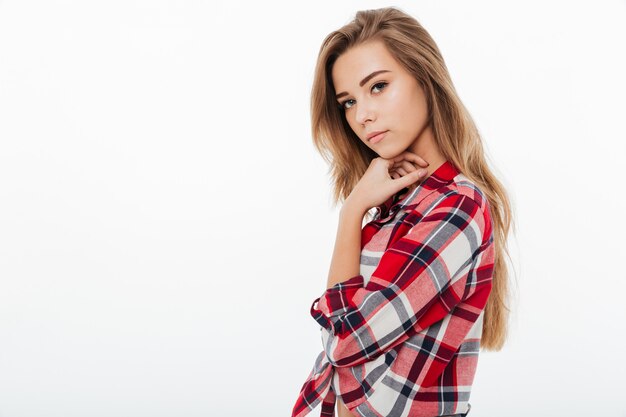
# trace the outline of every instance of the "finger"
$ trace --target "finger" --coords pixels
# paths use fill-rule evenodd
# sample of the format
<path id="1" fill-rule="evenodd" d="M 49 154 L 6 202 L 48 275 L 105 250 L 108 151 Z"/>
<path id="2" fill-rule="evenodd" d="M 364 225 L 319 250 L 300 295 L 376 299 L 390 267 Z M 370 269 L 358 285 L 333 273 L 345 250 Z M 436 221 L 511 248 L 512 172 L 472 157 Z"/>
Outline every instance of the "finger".
<path id="1" fill-rule="evenodd" d="M 416 163 L 408 161 L 409 160 L 403 160 L 394 164 L 393 169 L 398 169 L 396 168 L 400 167 L 404 168 L 406 172 L 411 172 L 419 168 L 420 168 Z"/>
<path id="2" fill-rule="evenodd" d="M 401 163 L 401 167 L 404 168 L 405 171 L 410 172 L 417 170 L 419 167 L 415 164 L 405 160 Z"/>
<path id="3" fill-rule="evenodd" d="M 425 170 L 419 169 L 401 177 L 398 181 L 401 181 L 403 186 L 407 187 L 416 182 L 420 181 L 424 178 L 426 174 Z"/>
<path id="4" fill-rule="evenodd" d="M 401 163 L 402 161 L 406 159 L 406 151 L 402 153 L 393 158 L 389 159 L 391 165 L 397 165 Z"/>
<path id="5" fill-rule="evenodd" d="M 402 168 L 404 167 L 399 167 L 396 169 L 396 173 L 397 172 L 403 176 L 407 175 L 409 173 L 404 169 Z"/>
<path id="6" fill-rule="evenodd" d="M 396 169 L 399 167 L 405 167 L 406 170 L 408 168 L 405 165 L 406 163 L 411 164 L 410 162 L 406 161 L 400 161 L 395 163 L 394 163 L 391 169 L 395 170 Z"/>

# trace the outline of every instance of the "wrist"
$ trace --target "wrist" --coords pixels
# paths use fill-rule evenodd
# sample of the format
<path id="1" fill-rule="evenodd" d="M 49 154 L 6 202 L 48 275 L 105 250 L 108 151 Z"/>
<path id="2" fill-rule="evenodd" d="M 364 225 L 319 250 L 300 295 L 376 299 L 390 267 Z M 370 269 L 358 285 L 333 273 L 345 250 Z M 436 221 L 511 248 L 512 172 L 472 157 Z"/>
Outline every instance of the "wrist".
<path id="1" fill-rule="evenodd" d="M 354 200 L 350 200 L 349 196 L 345 201 L 341 208 L 340 213 L 343 216 L 347 215 L 352 216 L 360 216 L 361 220 L 363 218 L 369 209 L 362 204 Z"/>

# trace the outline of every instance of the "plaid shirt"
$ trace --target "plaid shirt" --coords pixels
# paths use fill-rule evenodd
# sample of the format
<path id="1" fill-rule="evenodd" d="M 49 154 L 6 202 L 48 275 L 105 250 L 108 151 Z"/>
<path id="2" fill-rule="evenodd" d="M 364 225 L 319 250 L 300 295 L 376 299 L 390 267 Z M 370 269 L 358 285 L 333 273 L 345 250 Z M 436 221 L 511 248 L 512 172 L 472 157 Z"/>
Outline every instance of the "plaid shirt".
<path id="1" fill-rule="evenodd" d="M 386 416 L 429 417 L 468 412 L 470 391 L 477 365 L 485 306 L 491 290 L 494 256 L 492 226 L 488 202 L 484 194 L 447 160 L 410 193 L 399 201 L 402 190 L 378 207 L 374 219 L 362 228 L 360 274 L 334 285 L 313 301 L 310 312 L 320 326 L 323 351 L 319 353 L 293 408 L 292 417 L 303 417 L 321 403 L 321 416 L 334 416 L 336 396 L 357 416 Z"/>

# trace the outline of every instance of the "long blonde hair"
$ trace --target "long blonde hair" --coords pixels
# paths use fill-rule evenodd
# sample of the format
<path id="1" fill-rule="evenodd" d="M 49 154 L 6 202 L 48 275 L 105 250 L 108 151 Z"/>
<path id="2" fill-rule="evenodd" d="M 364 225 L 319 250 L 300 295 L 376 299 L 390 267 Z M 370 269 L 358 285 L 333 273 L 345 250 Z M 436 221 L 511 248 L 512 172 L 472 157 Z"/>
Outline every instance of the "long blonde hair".
<path id="1" fill-rule="evenodd" d="M 331 76 L 332 67 L 337 57 L 351 47 L 373 40 L 382 40 L 387 48 L 399 63 L 420 82 L 427 97 L 429 116 L 435 142 L 446 159 L 454 164 L 459 171 L 478 185 L 488 198 L 493 222 L 495 253 L 492 290 L 485 308 L 481 347 L 496 351 L 501 349 L 507 337 L 509 309 L 507 305 L 509 297 L 508 271 L 503 255 L 508 253 L 507 238 L 511 224 L 511 208 L 508 196 L 503 186 L 491 172 L 486 161 L 480 135 L 470 115 L 458 96 L 439 48 L 429 34 L 416 19 L 395 7 L 388 7 L 379 9 L 358 11 L 354 19 L 343 27 L 330 33 L 324 40 L 320 48 L 315 69 L 311 95 L 311 121 L 313 142 L 325 161 L 329 163 L 334 184 L 333 197 L 335 203 L 345 200 L 377 154 L 365 145 L 351 129 L 335 99 L 335 92 Z"/>

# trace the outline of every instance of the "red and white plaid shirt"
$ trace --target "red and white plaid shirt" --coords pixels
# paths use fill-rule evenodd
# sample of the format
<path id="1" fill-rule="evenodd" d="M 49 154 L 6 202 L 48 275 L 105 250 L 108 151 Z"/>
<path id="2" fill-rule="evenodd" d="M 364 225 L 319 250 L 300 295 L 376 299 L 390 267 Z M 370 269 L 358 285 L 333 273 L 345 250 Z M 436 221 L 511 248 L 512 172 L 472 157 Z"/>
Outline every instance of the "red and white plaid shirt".
<path id="1" fill-rule="evenodd" d="M 467 413 L 470 407 L 469 398 L 477 364 L 483 324 L 484 308 L 491 290 L 494 258 L 492 223 L 487 198 L 477 186 L 457 170 L 451 162 L 446 161 L 404 198 L 397 201 L 403 190 L 378 207 L 375 218 L 362 228 L 360 274 L 334 285 L 313 301 L 310 314 L 320 325 L 323 350 L 318 356 L 293 408 L 292 417 L 304 417 L 321 403 L 321 416 L 333 417 L 337 395 L 355 416 L 428 417 Z"/>

